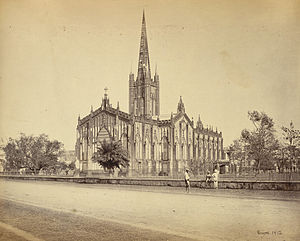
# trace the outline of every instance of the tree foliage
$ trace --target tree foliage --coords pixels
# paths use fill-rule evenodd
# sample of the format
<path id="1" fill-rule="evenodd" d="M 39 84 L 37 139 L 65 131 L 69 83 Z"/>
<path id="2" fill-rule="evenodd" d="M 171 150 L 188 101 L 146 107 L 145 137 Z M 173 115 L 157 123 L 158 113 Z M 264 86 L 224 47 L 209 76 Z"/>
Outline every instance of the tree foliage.
<path id="1" fill-rule="evenodd" d="M 284 167 L 288 169 L 290 169 L 294 166 L 296 166 L 298 162 L 299 164 L 300 154 L 300 131 L 294 128 L 293 122 L 291 122 L 289 126 L 290 127 L 282 127 L 283 134 L 284 138 L 284 142 L 282 147 L 280 159 L 282 162 L 282 167 Z"/>
<path id="2" fill-rule="evenodd" d="M 295 128 L 293 123 L 292 120 L 289 127 L 282 127 L 283 133 L 284 136 L 288 146 L 292 146 L 299 147 L 300 145 L 300 131 L 296 129 Z"/>
<path id="3" fill-rule="evenodd" d="M 202 163 L 204 162 L 202 158 L 198 158 L 200 159 L 190 159 L 189 163 L 188 164 L 189 169 L 191 173 L 192 174 L 194 175 L 192 176 L 198 176 L 202 170 L 203 169 L 203 165 Z"/>
<path id="4" fill-rule="evenodd" d="M 248 113 L 249 120 L 252 121 L 254 128 L 251 130 L 246 129 L 242 130 L 240 139 L 234 140 L 228 149 L 228 152 L 230 160 L 240 161 L 240 166 L 242 166 L 242 160 L 255 161 L 254 169 L 259 170 L 268 170 L 275 169 L 277 166 L 279 173 L 287 170 L 291 171 L 299 166 L 300 160 L 300 131 L 295 129 L 293 123 L 290 123 L 289 127 L 282 127 L 284 142 L 278 140 L 275 135 L 276 132 L 273 119 L 263 112 L 253 111 Z"/>
<path id="5" fill-rule="evenodd" d="M 274 168 L 274 163 L 276 152 L 279 148 L 279 143 L 275 136 L 274 121 L 266 114 L 263 112 L 253 111 L 248 113 L 249 119 L 251 120 L 254 126 L 254 130 L 250 130 L 244 129 L 241 134 L 241 140 L 244 146 L 244 151 L 246 152 L 249 159 L 255 160 L 255 166 L 256 170 L 269 170 Z"/>
<path id="6" fill-rule="evenodd" d="M 37 136 L 27 136 L 22 133 L 18 139 L 9 138 L 8 143 L 2 148 L 5 153 L 5 161 L 4 166 L 5 170 L 13 170 L 18 171 L 23 168 L 28 169 L 36 174 L 43 168 L 49 168 L 56 165 L 59 157 L 63 150 L 63 144 L 56 140 L 53 141 L 49 140 L 48 136 L 44 134 Z"/>
<path id="7" fill-rule="evenodd" d="M 228 150 L 230 157 L 231 160 L 242 161 L 245 157 L 245 153 L 243 144 L 241 140 L 239 139 L 235 139 L 231 145 L 230 145 Z"/>
<path id="8" fill-rule="evenodd" d="M 98 163 L 100 165 L 105 169 L 113 172 L 115 168 L 121 169 L 121 166 L 125 168 L 129 166 L 128 152 L 124 149 L 123 148 L 121 142 L 112 140 L 111 142 L 107 142 L 105 141 L 101 142 L 97 149 L 92 158 L 93 161 Z"/>

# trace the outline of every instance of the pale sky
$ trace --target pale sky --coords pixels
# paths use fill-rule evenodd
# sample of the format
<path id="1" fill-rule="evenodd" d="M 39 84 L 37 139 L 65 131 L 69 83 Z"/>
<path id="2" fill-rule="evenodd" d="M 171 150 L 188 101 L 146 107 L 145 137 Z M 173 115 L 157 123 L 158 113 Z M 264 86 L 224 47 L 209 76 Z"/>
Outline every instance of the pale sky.
<path id="1" fill-rule="evenodd" d="M 223 132 L 224 146 L 229 145 L 233 139 L 238 138 L 242 129 L 252 127 L 247 115 L 248 110 L 265 111 L 279 126 L 288 124 L 292 119 L 296 128 L 300 129 L 300 1 L 285 0 L 217 1 L 168 0 L 164 1 L 118 0 L 113 1 L 75 0 L 0 0 L 0 138 L 17 137 L 20 132 L 37 135 L 43 133 L 64 143 L 66 149 L 74 149 L 76 138 L 77 115 L 82 117 L 89 113 L 92 104 L 94 110 L 100 106 L 105 87 L 109 88 L 108 94 L 113 107 L 119 100 L 121 110 L 128 112 L 128 75 L 131 68 L 136 77 L 142 16 L 143 9 L 145 9 L 151 69 L 153 74 L 156 62 L 160 81 L 161 114 L 169 114 L 176 111 L 179 96 L 182 96 L 187 114 L 196 121 L 199 113 L 205 126 L 212 125 Z"/>

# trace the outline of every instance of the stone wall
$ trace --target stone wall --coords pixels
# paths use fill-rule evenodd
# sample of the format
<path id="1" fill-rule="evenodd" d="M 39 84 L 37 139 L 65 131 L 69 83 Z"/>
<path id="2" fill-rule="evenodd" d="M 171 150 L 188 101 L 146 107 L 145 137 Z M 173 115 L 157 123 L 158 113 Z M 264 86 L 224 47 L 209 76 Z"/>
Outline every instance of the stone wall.
<path id="1" fill-rule="evenodd" d="M 164 179 L 142 178 L 108 178 L 86 177 L 65 177 L 43 176 L 18 176 L 0 175 L 0 179 L 28 180 L 43 181 L 73 182 L 76 183 L 99 184 L 108 184 L 131 185 L 156 186 L 185 187 L 185 184 L 184 180 L 174 179 Z M 284 181 L 255 181 L 225 180 L 220 180 L 219 183 L 219 189 L 240 189 L 263 190 L 277 190 L 296 191 L 300 191 L 300 181 L 294 181 L 290 182 Z M 211 188 L 213 184 L 209 184 L 202 180 L 191 180 L 191 188 Z"/>

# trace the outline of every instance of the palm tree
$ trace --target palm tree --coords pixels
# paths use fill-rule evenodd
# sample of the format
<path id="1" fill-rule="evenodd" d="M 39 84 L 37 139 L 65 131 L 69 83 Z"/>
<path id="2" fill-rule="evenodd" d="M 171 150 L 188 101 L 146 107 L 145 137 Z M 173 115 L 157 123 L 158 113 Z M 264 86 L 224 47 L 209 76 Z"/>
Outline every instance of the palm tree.
<path id="1" fill-rule="evenodd" d="M 92 158 L 93 161 L 96 162 L 104 168 L 104 170 L 108 170 L 110 173 L 114 173 L 115 168 L 121 169 L 121 167 L 126 168 L 129 166 L 129 162 L 128 153 L 126 150 L 124 150 L 120 141 L 116 141 L 112 140 L 111 142 L 104 141 L 99 143 L 101 144 L 97 147 L 97 152 L 95 152 Z"/>

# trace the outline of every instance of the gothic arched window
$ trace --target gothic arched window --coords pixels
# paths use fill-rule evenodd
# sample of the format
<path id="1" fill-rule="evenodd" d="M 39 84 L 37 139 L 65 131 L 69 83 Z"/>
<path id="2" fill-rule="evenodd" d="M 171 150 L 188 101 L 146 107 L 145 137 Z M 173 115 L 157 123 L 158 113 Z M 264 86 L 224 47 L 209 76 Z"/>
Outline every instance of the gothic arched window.
<path id="1" fill-rule="evenodd" d="M 163 160 L 168 160 L 168 142 L 166 137 L 163 138 L 163 142 L 162 145 L 163 143 L 162 148 L 163 148 L 162 152 L 163 156 Z"/>
<path id="2" fill-rule="evenodd" d="M 144 100 L 142 97 L 140 100 L 140 114 L 143 115 L 144 115 Z"/>
<path id="3" fill-rule="evenodd" d="M 147 137 L 146 142 L 146 159 L 151 159 L 151 148 L 150 143 Z"/>
<path id="4" fill-rule="evenodd" d="M 122 142 L 122 146 L 124 150 L 127 150 L 127 136 L 126 135 L 122 135 L 121 142 Z"/>
<path id="5" fill-rule="evenodd" d="M 180 158 L 179 149 L 179 143 L 177 142 L 175 146 L 176 146 L 175 157 L 175 159 L 179 159 Z"/>

